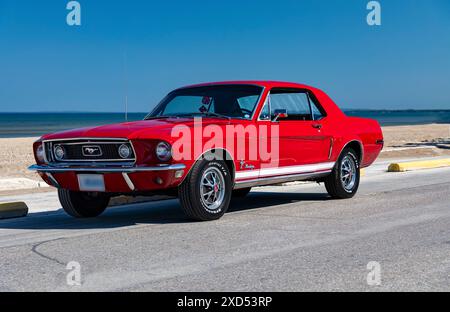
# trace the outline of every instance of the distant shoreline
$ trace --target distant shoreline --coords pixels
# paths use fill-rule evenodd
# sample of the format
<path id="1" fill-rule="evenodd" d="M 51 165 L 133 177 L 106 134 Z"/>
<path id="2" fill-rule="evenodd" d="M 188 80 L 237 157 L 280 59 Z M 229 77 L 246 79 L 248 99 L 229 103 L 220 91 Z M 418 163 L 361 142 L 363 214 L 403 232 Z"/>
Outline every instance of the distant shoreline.
<path id="1" fill-rule="evenodd" d="M 0 139 L 18 139 L 25 138 L 23 139 L 34 138 L 38 138 L 45 134 L 50 133 L 52 133 L 52 131 L 37 132 L 32 132 L 20 133 L 20 131 L 14 131 L 16 132 L 10 134 L 6 133 L 0 133 Z M 422 126 L 443 125 L 447 125 L 449 128 L 449 132 L 450 130 L 450 122 L 432 122 L 428 123 L 420 123 L 398 124 L 390 124 L 380 125 L 384 128 L 385 127 L 397 127 L 418 126 Z M 60 131 L 64 131 L 64 129 L 60 129 L 62 130 L 55 130 L 54 132 Z"/>
<path id="2" fill-rule="evenodd" d="M 95 126 L 125 122 L 125 114 L 122 112 L 43 112 L 18 113 L 9 112 L 5 113 L 0 113 L 0 138 L 36 137 L 47 133 L 51 133 L 70 129 Z M 442 124 L 450 124 L 450 109 L 434 110 L 381 110 L 359 109 L 344 109 L 343 112 L 350 116 L 369 118 L 375 119 L 383 126 L 419 125 Z M 145 112 L 128 112 L 128 121 L 134 121 L 141 120 L 149 113 Z"/>
<path id="3" fill-rule="evenodd" d="M 29 112 L 15 111 L 8 111 L 4 112 L 0 111 L 0 115 L 3 114 L 118 114 L 123 115 L 126 113 L 115 111 L 110 112 L 100 111 L 33 111 Z M 450 108 L 448 109 L 380 109 L 358 108 L 341 108 L 345 112 L 359 111 L 374 112 L 450 112 Z M 143 114 L 145 115 L 149 113 L 147 112 L 133 111 L 129 111 L 128 114 Z"/>
<path id="4" fill-rule="evenodd" d="M 448 124 L 418 125 L 396 126 L 383 126 L 383 132 L 385 141 L 385 145 L 380 158 L 384 159 L 395 158 L 408 158 L 450 156 L 450 123 Z M 40 135 L 28 137 L 0 138 L 0 146 L 3 146 L 0 150 L 0 166 L 2 170 L 0 173 L 0 179 L 12 177 L 24 177 L 32 179 L 36 179 L 36 174 L 27 170 L 27 167 L 35 162 L 32 152 L 32 144 Z"/>

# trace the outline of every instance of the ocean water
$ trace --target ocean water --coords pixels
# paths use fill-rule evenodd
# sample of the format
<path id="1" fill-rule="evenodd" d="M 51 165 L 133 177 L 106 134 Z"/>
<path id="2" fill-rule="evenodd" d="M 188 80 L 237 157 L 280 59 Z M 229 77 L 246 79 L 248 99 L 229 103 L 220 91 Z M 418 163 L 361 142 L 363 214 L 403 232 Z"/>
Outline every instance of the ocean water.
<path id="1" fill-rule="evenodd" d="M 70 129 L 89 126 L 96 126 L 122 122 L 126 121 L 123 113 L 0 113 L 0 137 L 35 137 L 48 133 Z M 450 123 L 450 110 L 408 110 L 400 111 L 378 110 L 344 110 L 346 114 L 350 116 L 365 117 L 376 119 L 382 126 L 389 125 L 407 125 L 418 124 L 441 123 Z M 128 121 L 141 120 L 146 116 L 146 113 L 128 113 Z"/>
<path id="2" fill-rule="evenodd" d="M 124 113 L 0 113 L 0 137 L 35 137 L 48 133 L 83 127 L 104 125 L 123 122 L 125 121 L 125 117 Z M 142 120 L 148 113 L 128 113 L 128 121 Z"/>
<path id="3" fill-rule="evenodd" d="M 343 110 L 348 116 L 365 117 L 375 119 L 383 126 L 398 125 L 412 125 L 419 124 L 442 123 L 450 123 L 450 110 Z"/>

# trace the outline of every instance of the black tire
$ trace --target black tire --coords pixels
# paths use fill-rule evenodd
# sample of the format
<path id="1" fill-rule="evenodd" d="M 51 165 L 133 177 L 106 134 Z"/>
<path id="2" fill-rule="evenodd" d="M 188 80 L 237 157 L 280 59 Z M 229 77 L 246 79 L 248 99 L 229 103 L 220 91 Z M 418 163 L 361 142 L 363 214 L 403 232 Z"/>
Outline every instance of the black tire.
<path id="1" fill-rule="evenodd" d="M 332 198 L 339 199 L 346 199 L 354 197 L 359 187 L 360 177 L 360 167 L 358 158 L 356 152 L 350 148 L 345 148 L 342 152 L 338 159 L 334 168 L 332 172 L 329 176 L 325 178 L 325 186 L 327 191 Z M 353 185 L 348 189 L 344 187 L 344 184 L 341 179 L 341 166 L 344 159 L 347 159 L 353 163 L 356 169 L 355 176 L 355 180 Z"/>
<path id="2" fill-rule="evenodd" d="M 207 221 L 216 220 L 222 217 L 227 210 L 231 199 L 232 189 L 232 184 L 231 175 L 227 166 L 223 160 L 213 160 L 209 161 L 204 159 L 198 161 L 180 186 L 178 192 L 180 202 L 184 212 L 190 219 L 198 221 Z M 208 168 L 215 168 L 219 171 L 214 171 L 218 174 L 221 173 L 224 180 L 224 184 L 225 186 L 223 199 L 218 207 L 213 210 L 209 209 L 203 202 L 201 199 L 201 187 L 200 187 L 202 176 Z"/>
<path id="3" fill-rule="evenodd" d="M 232 197 L 241 198 L 246 197 L 251 190 L 251 188 L 242 188 L 244 189 L 239 189 L 233 190 L 232 195 Z"/>
<path id="4" fill-rule="evenodd" d="M 63 209 L 68 214 L 73 217 L 78 218 L 90 218 L 99 216 L 107 207 L 109 203 L 110 197 L 103 194 L 83 192 L 78 192 L 72 191 L 65 189 L 58 189 L 58 196 Z"/>

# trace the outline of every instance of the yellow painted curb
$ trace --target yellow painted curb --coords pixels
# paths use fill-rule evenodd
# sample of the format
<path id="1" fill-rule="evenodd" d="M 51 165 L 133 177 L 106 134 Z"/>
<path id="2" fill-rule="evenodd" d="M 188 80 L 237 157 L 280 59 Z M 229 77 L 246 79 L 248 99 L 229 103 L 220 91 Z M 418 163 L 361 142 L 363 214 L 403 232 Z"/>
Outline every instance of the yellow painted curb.
<path id="1" fill-rule="evenodd" d="M 11 203 L 0 203 L 0 219 L 23 217 L 27 215 L 28 213 L 28 209 L 27 205 L 23 202 L 13 202 Z"/>
<path id="2" fill-rule="evenodd" d="M 360 169 L 360 176 L 362 177 L 366 175 L 366 171 L 363 167 L 363 169 Z"/>
<path id="3" fill-rule="evenodd" d="M 438 159 L 434 160 L 429 160 L 419 161 L 400 163 L 393 163 L 389 165 L 388 170 L 390 172 L 402 172 L 414 170 L 425 169 L 437 168 L 450 166 L 450 159 Z"/>

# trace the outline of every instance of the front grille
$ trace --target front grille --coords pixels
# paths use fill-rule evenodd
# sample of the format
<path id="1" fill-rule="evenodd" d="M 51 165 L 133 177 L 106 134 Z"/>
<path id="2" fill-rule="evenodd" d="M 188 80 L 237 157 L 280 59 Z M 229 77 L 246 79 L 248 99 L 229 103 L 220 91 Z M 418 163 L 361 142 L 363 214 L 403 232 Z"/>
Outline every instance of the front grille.
<path id="1" fill-rule="evenodd" d="M 120 140 L 82 139 L 77 140 L 51 141 L 44 142 L 47 158 L 52 162 L 129 162 L 134 162 L 135 160 L 134 150 L 131 144 L 128 140 Z M 122 158 L 119 154 L 119 148 L 121 145 L 125 145 L 129 147 L 131 152 L 127 158 Z M 59 147 L 63 148 L 64 156 L 62 159 L 58 159 L 55 154 L 55 150 Z"/>

